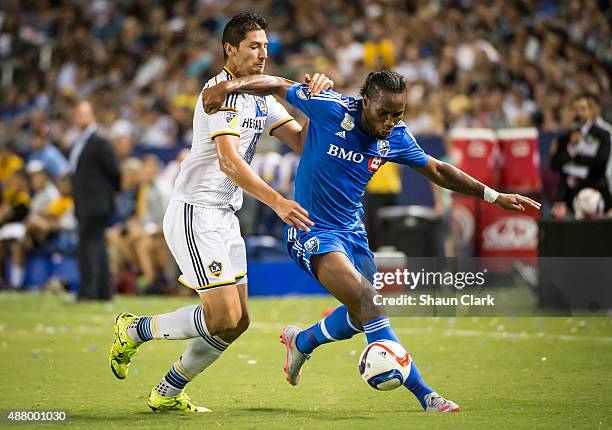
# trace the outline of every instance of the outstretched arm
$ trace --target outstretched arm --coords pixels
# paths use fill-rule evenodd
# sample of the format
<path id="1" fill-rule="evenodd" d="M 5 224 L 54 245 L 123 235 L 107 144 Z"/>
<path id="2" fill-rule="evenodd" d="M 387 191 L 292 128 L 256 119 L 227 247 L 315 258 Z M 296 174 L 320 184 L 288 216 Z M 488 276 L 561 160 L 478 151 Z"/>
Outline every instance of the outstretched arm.
<path id="1" fill-rule="evenodd" d="M 507 194 L 499 193 L 491 189 L 459 169 L 447 163 L 438 160 L 430 156 L 428 162 L 423 166 L 415 169 L 438 185 L 456 192 L 469 195 L 483 199 L 500 207 L 507 210 L 518 211 L 523 211 L 526 205 L 539 210 L 541 205 L 537 202 L 527 197 L 516 194 Z"/>
<path id="2" fill-rule="evenodd" d="M 288 91 L 296 82 L 281 77 L 266 75 L 252 75 L 233 80 L 223 81 L 216 85 L 209 88 L 204 89 L 202 93 L 202 101 L 205 112 L 210 115 L 218 111 L 222 106 L 227 95 L 234 93 L 241 93 L 261 96 L 270 95 L 277 95 L 285 99 Z M 308 83 L 311 94 L 316 95 L 323 91 L 333 87 L 333 82 L 323 74 L 315 73 L 311 79 L 309 75 L 304 76 L 306 83 Z"/>

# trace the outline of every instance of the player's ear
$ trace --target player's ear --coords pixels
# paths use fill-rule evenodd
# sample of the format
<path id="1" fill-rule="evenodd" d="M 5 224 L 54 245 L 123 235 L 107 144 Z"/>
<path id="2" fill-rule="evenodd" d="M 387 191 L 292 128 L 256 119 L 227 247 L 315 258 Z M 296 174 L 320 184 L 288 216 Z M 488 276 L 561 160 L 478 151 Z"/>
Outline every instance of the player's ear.
<path id="1" fill-rule="evenodd" d="M 367 108 L 369 105 L 369 101 L 366 95 L 364 95 L 362 99 L 362 105 L 363 109 L 367 109 Z"/>
<path id="2" fill-rule="evenodd" d="M 231 43 L 227 42 L 224 45 L 224 50 L 228 57 L 230 57 L 234 55 L 236 51 L 236 47 L 234 47 Z"/>

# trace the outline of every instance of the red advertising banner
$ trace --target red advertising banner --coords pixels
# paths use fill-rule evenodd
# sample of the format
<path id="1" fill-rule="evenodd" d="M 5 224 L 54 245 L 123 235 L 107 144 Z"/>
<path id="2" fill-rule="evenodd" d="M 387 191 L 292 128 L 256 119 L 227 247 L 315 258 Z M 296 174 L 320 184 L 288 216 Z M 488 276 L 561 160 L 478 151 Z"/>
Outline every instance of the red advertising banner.
<path id="1" fill-rule="evenodd" d="M 451 160 L 453 164 L 470 175 L 489 186 L 495 188 L 497 184 L 496 160 L 498 153 L 496 138 L 494 131 L 490 129 L 472 128 L 456 128 L 451 131 L 450 136 L 451 141 L 450 154 Z"/>
<path id="2" fill-rule="evenodd" d="M 538 132 L 536 128 L 520 128 L 518 129 L 503 129 L 497 130 L 498 143 L 500 152 L 500 190 L 519 192 L 539 192 L 541 187 L 540 162 L 538 144 Z"/>

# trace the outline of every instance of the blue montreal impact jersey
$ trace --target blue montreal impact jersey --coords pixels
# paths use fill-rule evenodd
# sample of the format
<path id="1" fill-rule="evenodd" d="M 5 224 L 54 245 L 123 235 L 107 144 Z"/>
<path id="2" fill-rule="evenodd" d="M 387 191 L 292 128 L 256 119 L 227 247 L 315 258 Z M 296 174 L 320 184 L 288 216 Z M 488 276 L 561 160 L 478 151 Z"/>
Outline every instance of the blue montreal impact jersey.
<path id="1" fill-rule="evenodd" d="M 405 124 L 401 121 L 385 139 L 378 139 L 365 133 L 361 126 L 362 101 L 328 90 L 316 96 L 310 94 L 306 84 L 296 84 L 289 89 L 287 96 L 288 102 L 308 116 L 310 120 L 307 136 L 296 179 L 295 190 L 296 199 L 309 213 L 310 219 L 315 222 L 314 230 L 353 230 L 361 227 L 362 204 L 361 200 L 368 182 L 382 164 L 388 161 L 416 167 L 424 166 L 428 161 L 428 156 L 419 146 Z"/>

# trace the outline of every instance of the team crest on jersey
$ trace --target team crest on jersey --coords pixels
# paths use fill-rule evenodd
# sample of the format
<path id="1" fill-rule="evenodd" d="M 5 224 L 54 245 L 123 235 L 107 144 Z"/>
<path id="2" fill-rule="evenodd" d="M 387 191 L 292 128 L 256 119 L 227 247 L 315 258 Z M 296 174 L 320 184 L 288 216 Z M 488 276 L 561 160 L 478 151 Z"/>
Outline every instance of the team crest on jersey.
<path id="1" fill-rule="evenodd" d="M 386 157 L 390 149 L 390 144 L 388 140 L 378 140 L 377 143 L 377 151 L 382 157 Z"/>
<path id="2" fill-rule="evenodd" d="M 346 112 L 343 121 L 341 122 L 341 126 L 344 130 L 349 131 L 350 131 L 354 128 L 355 124 L 353 117 L 347 113 Z"/>
<path id="3" fill-rule="evenodd" d="M 267 104 L 267 103 L 264 97 L 255 96 L 256 104 L 256 116 L 258 117 L 267 116 L 268 111 Z"/>
<path id="4" fill-rule="evenodd" d="M 218 277 L 221 275 L 222 271 L 222 263 L 217 261 L 213 260 L 208 266 L 210 272 L 213 276 Z"/>
<path id="5" fill-rule="evenodd" d="M 299 99 L 303 100 L 307 100 L 310 99 L 311 94 L 309 89 L 307 85 L 303 85 L 296 91 L 296 95 Z"/>
<path id="6" fill-rule="evenodd" d="M 315 236 L 307 240 L 304 244 L 304 248 L 307 252 L 312 253 L 318 250 L 320 245 L 319 239 Z"/>

